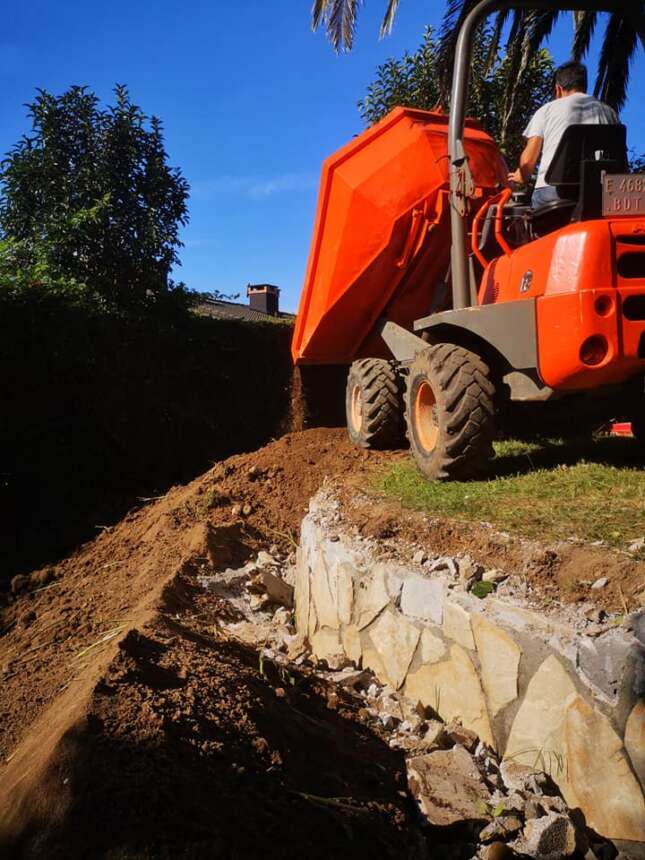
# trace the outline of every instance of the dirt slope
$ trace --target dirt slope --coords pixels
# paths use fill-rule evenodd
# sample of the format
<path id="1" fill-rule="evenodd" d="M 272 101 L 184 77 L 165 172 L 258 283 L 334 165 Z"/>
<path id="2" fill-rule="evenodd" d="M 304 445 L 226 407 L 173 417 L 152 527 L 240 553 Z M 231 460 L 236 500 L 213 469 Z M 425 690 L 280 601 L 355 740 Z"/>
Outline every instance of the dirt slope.
<path id="1" fill-rule="evenodd" d="M 350 447 L 341 431 L 312 431 L 286 436 L 256 454 L 233 457 L 193 483 L 136 512 L 59 566 L 14 583 L 19 598 L 2 609 L 0 725 L 0 855 L 20 857 L 242 857 L 329 856 L 329 851 L 357 840 L 381 856 L 414 856 L 415 833 L 400 758 L 352 717 L 327 709 L 325 694 L 302 676 L 282 699 L 259 670 L 256 651 L 218 638 L 215 625 L 220 606 L 200 604 L 195 572 L 244 562 L 259 548 L 275 542 L 290 543 L 311 495 L 325 478 L 362 470 L 373 456 Z M 349 809 L 318 798 L 349 798 Z"/>

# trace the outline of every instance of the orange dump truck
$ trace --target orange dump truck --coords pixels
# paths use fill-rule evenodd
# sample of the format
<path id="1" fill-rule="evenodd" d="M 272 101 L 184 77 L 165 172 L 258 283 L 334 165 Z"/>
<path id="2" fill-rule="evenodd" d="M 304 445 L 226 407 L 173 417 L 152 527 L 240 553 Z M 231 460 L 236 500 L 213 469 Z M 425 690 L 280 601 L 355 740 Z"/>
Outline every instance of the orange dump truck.
<path id="1" fill-rule="evenodd" d="M 492 455 L 492 441 L 498 429 L 522 420 L 537 429 L 559 420 L 560 433 L 617 419 L 630 420 L 637 441 L 645 436 L 645 175 L 628 173 L 625 126 L 573 125 L 565 131 L 546 174 L 547 182 L 557 188 L 560 199 L 534 211 L 524 195 L 507 187 L 508 170 L 496 144 L 477 122 L 465 120 L 465 100 L 473 32 L 488 12 L 514 6 L 512 0 L 481 0 L 465 18 L 457 42 L 450 115 L 398 108 L 328 159 L 323 167 L 313 238 L 292 346 L 297 365 L 346 366 L 346 416 L 349 435 L 359 446 L 397 446 L 406 434 L 420 471 L 432 479 L 468 478 L 483 470 Z"/>
<path id="2" fill-rule="evenodd" d="M 409 329 L 435 303 L 447 301 L 435 290 L 446 274 L 450 253 L 450 227 L 448 193 L 447 115 L 403 108 L 397 108 L 325 161 L 323 166 L 313 238 L 295 330 L 292 349 L 295 362 L 318 364 L 349 364 L 358 357 L 390 355 L 375 326 L 385 311 L 389 319 Z M 465 140 L 473 177 L 481 199 L 494 194 L 508 173 L 495 142 L 473 121 L 465 127 Z"/>

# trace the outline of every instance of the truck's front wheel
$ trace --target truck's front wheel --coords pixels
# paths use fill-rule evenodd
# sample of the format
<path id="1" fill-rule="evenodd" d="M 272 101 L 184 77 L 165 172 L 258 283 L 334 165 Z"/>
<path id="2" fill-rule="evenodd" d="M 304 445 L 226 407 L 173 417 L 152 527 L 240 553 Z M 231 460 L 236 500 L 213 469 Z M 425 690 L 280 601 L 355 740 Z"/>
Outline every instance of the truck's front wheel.
<path id="1" fill-rule="evenodd" d="M 488 367 L 477 354 L 453 344 L 438 344 L 420 352 L 410 366 L 407 382 L 406 399 L 406 419 L 411 450 L 418 467 L 425 476 L 434 480 L 465 480 L 482 473 L 493 455 L 492 443 L 495 430 L 494 388 Z"/>
<path id="2" fill-rule="evenodd" d="M 346 390 L 346 413 L 349 438 L 356 444 L 366 448 L 391 448 L 399 446 L 403 440 L 403 411 L 401 393 L 395 363 L 383 359 L 368 358 L 353 362 L 349 371 Z"/>

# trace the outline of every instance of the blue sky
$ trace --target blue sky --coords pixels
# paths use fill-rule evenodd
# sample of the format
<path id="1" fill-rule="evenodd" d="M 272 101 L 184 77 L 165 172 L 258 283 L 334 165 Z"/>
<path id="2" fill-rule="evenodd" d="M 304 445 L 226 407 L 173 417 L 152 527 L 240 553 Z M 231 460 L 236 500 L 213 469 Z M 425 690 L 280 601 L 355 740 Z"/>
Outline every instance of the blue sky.
<path id="1" fill-rule="evenodd" d="M 283 287 L 282 308 L 296 310 L 308 251 L 315 208 L 318 176 L 322 160 L 363 128 L 356 106 L 381 61 L 417 47 L 425 24 L 438 24 L 445 4 L 419 0 L 401 0 L 393 35 L 379 42 L 378 27 L 386 0 L 368 0 L 361 13 L 354 52 L 336 56 L 322 33 L 310 32 L 310 0 L 209 0 L 115 0 L 104 4 L 85 0 L 32 0 L 5 6 L 0 41 L 0 152 L 5 152 L 29 127 L 23 106 L 40 86 L 58 94 L 72 84 L 85 84 L 107 101 L 116 82 L 127 84 L 136 103 L 163 120 L 170 164 L 180 167 L 191 185 L 190 224 L 183 234 L 182 267 L 176 274 L 194 289 L 237 293 L 249 282 L 271 282 Z M 631 97 L 623 113 L 631 146 L 645 151 L 645 113 L 636 101 L 645 80 L 645 60 L 641 51 L 631 79 Z M 549 46 L 557 62 L 568 58 L 569 18 L 560 25 Z"/>

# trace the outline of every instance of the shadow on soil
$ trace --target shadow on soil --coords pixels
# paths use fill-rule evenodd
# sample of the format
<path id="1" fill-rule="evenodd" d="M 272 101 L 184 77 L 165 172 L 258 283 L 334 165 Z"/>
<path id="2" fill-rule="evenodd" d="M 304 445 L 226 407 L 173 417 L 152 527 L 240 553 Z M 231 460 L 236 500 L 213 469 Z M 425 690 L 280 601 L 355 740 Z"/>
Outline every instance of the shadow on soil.
<path id="1" fill-rule="evenodd" d="M 169 668 L 165 645 L 133 631 L 122 644 L 119 665 L 98 685 L 86 721 L 66 731 L 44 780 L 36 789 L 41 798 L 51 792 L 49 808 L 25 799 L 19 838 L 4 846 L 3 857 L 30 860 L 46 856 L 52 860 L 79 858 L 240 858 L 343 858 L 374 857 L 421 860 L 429 855 L 412 800 L 406 791 L 404 758 L 358 722 L 335 710 L 305 676 L 295 678 L 282 695 L 258 669 L 258 652 L 237 644 L 216 642 L 173 622 L 163 632 L 180 638 L 180 663 Z M 59 803 L 62 770 L 65 774 L 66 807 Z"/>

